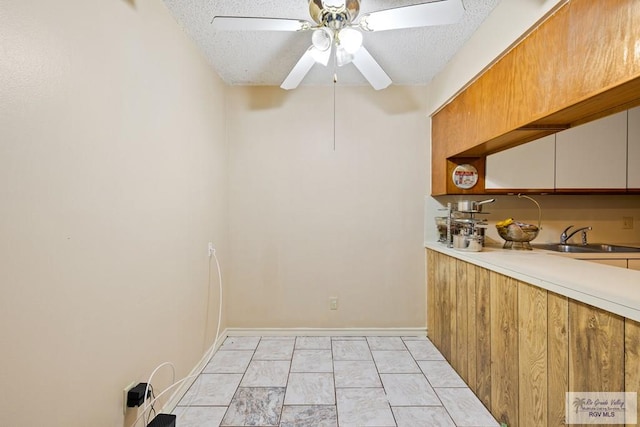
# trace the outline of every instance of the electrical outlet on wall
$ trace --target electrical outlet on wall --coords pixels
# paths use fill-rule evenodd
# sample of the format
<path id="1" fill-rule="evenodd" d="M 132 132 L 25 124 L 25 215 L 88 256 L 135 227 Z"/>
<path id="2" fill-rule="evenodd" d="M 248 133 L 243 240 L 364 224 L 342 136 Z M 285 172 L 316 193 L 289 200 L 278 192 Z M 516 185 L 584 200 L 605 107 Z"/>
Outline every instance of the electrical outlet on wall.
<path id="1" fill-rule="evenodd" d="M 623 217 L 623 223 L 622 228 L 625 229 L 633 229 L 634 227 L 633 222 L 634 218 L 632 217 Z"/>
<path id="2" fill-rule="evenodd" d="M 336 297 L 331 297 L 329 300 L 329 306 L 330 310 L 337 310 L 338 308 L 338 298 Z"/>

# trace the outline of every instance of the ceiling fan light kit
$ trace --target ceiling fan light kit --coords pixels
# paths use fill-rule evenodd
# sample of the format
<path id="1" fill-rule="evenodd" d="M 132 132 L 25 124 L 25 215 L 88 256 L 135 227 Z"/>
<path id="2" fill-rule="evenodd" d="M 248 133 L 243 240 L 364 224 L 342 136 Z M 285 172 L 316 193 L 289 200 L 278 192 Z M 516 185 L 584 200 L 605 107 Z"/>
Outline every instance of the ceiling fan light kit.
<path id="1" fill-rule="evenodd" d="M 363 36 L 361 32 L 353 28 L 348 28 L 343 29 L 338 32 L 337 37 L 339 45 L 348 53 L 353 55 L 361 48 L 363 41 Z"/>
<path id="2" fill-rule="evenodd" d="M 294 89 L 299 85 L 315 63 L 327 66 L 333 52 L 336 66 L 342 66 L 352 63 L 372 86 L 376 90 L 384 89 L 392 83 L 391 79 L 363 45 L 363 31 L 368 32 L 451 24 L 460 20 L 465 11 L 461 0 L 440 0 L 384 10 L 368 13 L 356 22 L 360 8 L 360 0 L 309 0 L 309 14 L 315 23 L 296 19 L 249 17 L 217 16 L 213 18 L 212 23 L 216 31 L 278 31 L 301 32 L 311 31 L 311 45 L 294 66 L 281 85 L 283 89 Z"/>

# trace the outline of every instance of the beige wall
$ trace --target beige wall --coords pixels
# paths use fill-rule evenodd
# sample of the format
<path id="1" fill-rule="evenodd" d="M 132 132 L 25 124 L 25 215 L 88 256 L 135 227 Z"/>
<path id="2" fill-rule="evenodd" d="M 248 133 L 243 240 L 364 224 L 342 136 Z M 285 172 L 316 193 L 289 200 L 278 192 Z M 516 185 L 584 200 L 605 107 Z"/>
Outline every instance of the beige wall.
<path id="1" fill-rule="evenodd" d="M 168 360 L 176 364 L 178 377 L 190 372 L 210 344 L 217 313 L 217 284 L 214 279 L 208 326 L 206 320 L 208 277 L 207 241 L 216 243 L 223 265 L 228 262 L 227 211 L 227 152 L 224 136 L 224 87 L 166 11 L 160 1 L 85 0 L 0 1 L 0 38 L 3 47 L 0 63 L 0 344 L 0 426 L 123 426 L 122 390 L 129 382 L 145 380 L 156 365 Z M 162 389 L 168 382 L 165 370 L 153 382 Z"/>
<path id="2" fill-rule="evenodd" d="M 540 204 L 542 213 L 542 228 L 534 243 L 542 243 L 559 242 L 561 232 L 569 225 L 573 225 L 577 228 L 588 226 L 593 228 L 588 234 L 589 241 L 596 243 L 629 243 L 640 244 L 640 195 L 533 195 L 532 197 Z M 488 214 L 482 216 L 489 221 L 488 240 L 498 244 L 504 243 L 495 229 L 495 222 L 508 218 L 513 218 L 519 221 L 534 224 L 538 224 L 538 210 L 534 203 L 525 199 L 521 199 L 515 196 L 497 196 L 494 204 L 486 205 L 484 209 Z M 448 196 L 436 198 L 444 206 L 448 203 L 466 199 L 483 200 L 489 197 L 478 196 L 474 197 Z M 432 217 L 428 219 L 426 241 L 433 241 L 437 239 L 434 221 Z M 625 216 L 634 218 L 634 228 L 630 230 L 622 228 L 622 220 Z M 576 243 L 580 243 L 580 233 L 570 241 Z"/>
<path id="3" fill-rule="evenodd" d="M 393 87 L 377 92 L 367 87 L 337 87 L 335 106 L 335 148 L 334 152 L 333 88 L 325 87 L 304 88 L 289 92 L 274 88 L 233 87 L 228 90 L 228 117 L 230 160 L 230 191 L 231 287 L 227 294 L 229 327 L 425 327 L 423 224 L 423 197 L 426 193 L 428 172 L 427 119 L 425 112 L 426 90 L 422 87 Z M 338 311 L 329 310 L 329 297 L 339 297 Z"/>

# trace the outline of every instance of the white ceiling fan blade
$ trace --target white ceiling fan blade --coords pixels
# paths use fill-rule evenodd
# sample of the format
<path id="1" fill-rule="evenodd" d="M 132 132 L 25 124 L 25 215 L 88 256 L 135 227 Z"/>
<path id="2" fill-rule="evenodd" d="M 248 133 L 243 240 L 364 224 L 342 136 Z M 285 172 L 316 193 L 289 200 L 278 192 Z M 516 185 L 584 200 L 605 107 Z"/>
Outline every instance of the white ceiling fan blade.
<path id="1" fill-rule="evenodd" d="M 230 31 L 299 31 L 311 29 L 311 25 L 308 21 L 292 19 L 270 18 L 249 17 L 215 16 L 212 20 L 212 24 L 215 30 Z"/>
<path id="2" fill-rule="evenodd" d="M 463 15 L 465 10 L 461 0 L 440 0 L 433 2 L 407 6 L 373 12 L 362 17 L 359 24 L 365 31 L 380 31 L 441 25 L 449 24 L 457 22 Z"/>
<path id="3" fill-rule="evenodd" d="M 307 74 L 316 62 L 313 52 L 315 48 L 311 45 L 305 52 L 282 83 L 280 87 L 287 90 L 294 89 L 299 85 L 302 80 Z"/>
<path id="4" fill-rule="evenodd" d="M 393 82 L 390 78 L 367 50 L 363 46 L 354 54 L 353 63 L 367 80 L 375 90 L 380 90 L 389 86 Z"/>

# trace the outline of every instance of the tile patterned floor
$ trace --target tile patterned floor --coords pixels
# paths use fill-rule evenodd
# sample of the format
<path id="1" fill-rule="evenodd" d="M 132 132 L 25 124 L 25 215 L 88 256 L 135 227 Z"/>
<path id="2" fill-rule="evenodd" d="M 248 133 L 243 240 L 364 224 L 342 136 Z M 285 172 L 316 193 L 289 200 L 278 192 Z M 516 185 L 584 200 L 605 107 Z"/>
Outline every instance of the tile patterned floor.
<path id="1" fill-rule="evenodd" d="M 177 424 L 182 427 L 255 426 L 305 427 L 418 426 L 500 427 L 495 420 L 429 340 L 424 337 L 228 337 L 176 408 Z"/>

